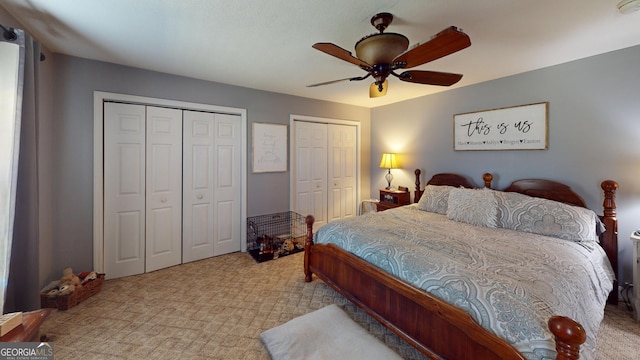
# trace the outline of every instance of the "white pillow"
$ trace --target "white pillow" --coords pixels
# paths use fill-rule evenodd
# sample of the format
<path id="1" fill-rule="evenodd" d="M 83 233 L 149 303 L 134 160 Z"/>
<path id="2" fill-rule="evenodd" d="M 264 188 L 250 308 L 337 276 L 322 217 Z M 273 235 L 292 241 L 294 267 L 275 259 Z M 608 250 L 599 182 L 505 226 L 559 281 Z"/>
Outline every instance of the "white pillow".
<path id="1" fill-rule="evenodd" d="M 455 188 L 449 191 L 448 206 L 446 214 L 448 219 L 480 226 L 492 228 L 497 227 L 497 203 L 492 190 L 486 188 L 480 189 Z"/>
<path id="2" fill-rule="evenodd" d="M 447 212 L 449 193 L 451 189 L 456 189 L 452 186 L 446 186 L 427 185 L 417 205 L 420 210 L 432 212 L 442 214 L 446 214 Z"/>

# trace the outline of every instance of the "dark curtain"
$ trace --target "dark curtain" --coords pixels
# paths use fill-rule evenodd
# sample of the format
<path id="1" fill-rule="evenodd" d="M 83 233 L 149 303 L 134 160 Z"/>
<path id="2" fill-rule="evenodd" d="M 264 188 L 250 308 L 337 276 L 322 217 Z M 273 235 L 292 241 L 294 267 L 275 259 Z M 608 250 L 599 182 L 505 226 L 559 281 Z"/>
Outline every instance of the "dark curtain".
<path id="1" fill-rule="evenodd" d="M 40 54 L 40 44 L 24 31 L 25 50 L 25 60 L 21 120 L 20 147 L 18 165 L 18 174 L 16 190 L 15 215 L 8 282 L 5 301 L 4 312 L 23 311 L 28 311 L 40 308 L 39 291 L 39 237 L 38 188 L 38 81 Z"/>

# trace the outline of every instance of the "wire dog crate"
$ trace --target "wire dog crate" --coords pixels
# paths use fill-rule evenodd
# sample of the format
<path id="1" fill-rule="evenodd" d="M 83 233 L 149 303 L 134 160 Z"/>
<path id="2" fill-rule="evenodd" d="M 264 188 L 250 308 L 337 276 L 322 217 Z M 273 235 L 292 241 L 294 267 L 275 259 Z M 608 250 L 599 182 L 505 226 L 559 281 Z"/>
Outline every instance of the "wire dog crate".
<path id="1" fill-rule="evenodd" d="M 301 215 L 294 212 L 291 211 L 257 216 L 247 218 L 247 249 L 257 262 L 262 262 L 302 251 L 304 251 L 306 232 L 305 218 Z"/>

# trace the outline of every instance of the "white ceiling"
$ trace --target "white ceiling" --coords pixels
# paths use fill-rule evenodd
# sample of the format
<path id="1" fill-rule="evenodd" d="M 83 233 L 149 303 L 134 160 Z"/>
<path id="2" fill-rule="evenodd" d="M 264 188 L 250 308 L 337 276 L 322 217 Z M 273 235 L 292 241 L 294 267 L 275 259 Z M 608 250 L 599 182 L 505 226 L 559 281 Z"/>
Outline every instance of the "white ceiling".
<path id="1" fill-rule="evenodd" d="M 387 31 L 405 34 L 412 44 L 424 41 L 449 26 L 456 25 L 470 36 L 472 44 L 470 48 L 413 69 L 462 73 L 465 77 L 453 87 L 465 86 L 640 44 L 640 11 L 625 15 L 619 13 L 616 6 L 619 0 L 280 0 L 2 0 L 1 5 L 49 49 L 59 53 L 251 88 L 369 107 L 375 107 L 446 90 L 451 88 L 401 82 L 396 78 L 390 78 L 388 95 L 369 100 L 368 89 L 371 81 L 347 82 L 312 88 L 306 85 L 332 80 L 365 75 L 358 67 L 311 48 L 315 42 L 331 42 L 355 53 L 354 44 L 362 37 L 377 31 L 370 24 L 371 17 L 380 12 L 391 12 L 395 18 Z"/>

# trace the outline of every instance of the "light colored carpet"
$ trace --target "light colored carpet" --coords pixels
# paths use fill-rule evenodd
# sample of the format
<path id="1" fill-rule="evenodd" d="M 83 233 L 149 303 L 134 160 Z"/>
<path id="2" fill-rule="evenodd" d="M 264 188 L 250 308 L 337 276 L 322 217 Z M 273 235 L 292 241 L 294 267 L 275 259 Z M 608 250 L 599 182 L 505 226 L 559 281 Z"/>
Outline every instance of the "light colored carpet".
<path id="1" fill-rule="evenodd" d="M 261 333 L 295 318 L 331 304 L 337 304 L 357 323 L 405 359 L 425 359 L 418 352 L 318 279 L 305 284 L 302 266 L 303 252 L 259 264 L 246 253 L 235 253 L 140 275 L 106 281 L 101 292 L 77 306 L 66 311 L 53 311 L 40 330 L 54 342 L 55 359 L 269 359 L 269 353 L 260 339 Z M 640 352 L 640 326 L 623 307 L 607 307 L 605 318 L 599 334 L 598 360 L 638 359 Z"/>

